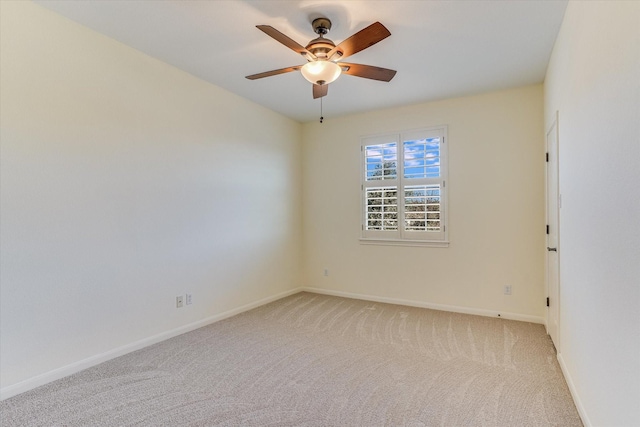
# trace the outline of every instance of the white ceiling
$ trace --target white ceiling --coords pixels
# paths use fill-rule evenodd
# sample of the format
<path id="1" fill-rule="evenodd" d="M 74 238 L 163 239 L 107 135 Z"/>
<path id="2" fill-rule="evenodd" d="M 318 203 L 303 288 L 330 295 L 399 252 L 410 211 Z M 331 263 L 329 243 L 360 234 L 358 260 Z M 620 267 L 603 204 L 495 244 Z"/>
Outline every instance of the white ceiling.
<path id="1" fill-rule="evenodd" d="M 313 100 L 311 85 L 297 72 L 251 81 L 243 76 L 304 63 L 298 55 L 254 27 L 260 24 L 271 25 L 304 46 L 315 37 L 310 24 L 315 17 L 326 16 L 334 25 L 328 36 L 337 44 L 375 21 L 381 21 L 393 35 L 379 43 L 350 57 L 347 61 L 398 70 L 394 79 L 387 83 L 344 75 L 330 85 L 328 96 L 323 99 L 325 118 L 382 108 L 417 103 L 543 82 L 550 54 L 566 8 L 567 0 L 505 1 L 421 1 L 291 0 L 287 1 L 259 0 L 162 1 L 152 0 L 35 0 L 38 4 L 198 77 L 301 122 L 319 119 L 320 100 Z"/>

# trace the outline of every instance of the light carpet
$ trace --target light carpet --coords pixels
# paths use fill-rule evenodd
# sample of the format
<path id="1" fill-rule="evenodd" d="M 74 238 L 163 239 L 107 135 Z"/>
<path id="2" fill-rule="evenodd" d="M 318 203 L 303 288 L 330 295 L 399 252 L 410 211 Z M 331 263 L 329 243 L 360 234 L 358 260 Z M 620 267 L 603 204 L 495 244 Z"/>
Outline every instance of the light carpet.
<path id="1" fill-rule="evenodd" d="M 578 426 L 582 425 L 555 356 L 554 348 L 542 325 L 306 293 L 300 293 L 129 354 L 0 402 L 1 426 L 441 426 Z"/>

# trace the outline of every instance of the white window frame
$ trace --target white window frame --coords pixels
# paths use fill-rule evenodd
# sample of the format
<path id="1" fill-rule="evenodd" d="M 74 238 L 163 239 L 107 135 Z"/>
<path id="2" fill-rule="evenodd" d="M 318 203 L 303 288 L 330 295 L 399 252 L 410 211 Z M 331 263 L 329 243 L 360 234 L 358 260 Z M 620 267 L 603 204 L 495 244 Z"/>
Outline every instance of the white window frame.
<path id="1" fill-rule="evenodd" d="M 448 232 L 448 146 L 447 125 L 361 137 L 360 175 L 361 179 L 361 233 L 360 243 L 365 244 L 444 247 L 449 247 Z M 415 185 L 439 185 L 440 193 L 440 231 L 411 231 L 405 230 L 405 219 L 404 192 L 406 187 Z M 436 178 L 405 178 L 404 171 L 404 142 L 432 138 L 440 138 L 440 176 Z M 397 191 L 398 212 L 397 217 L 398 230 L 375 230 L 367 229 L 367 189 L 379 187 L 395 187 Z M 395 178 L 376 180 L 366 180 L 366 146 L 395 143 L 397 148 L 397 155 L 396 159 L 397 173 Z"/>

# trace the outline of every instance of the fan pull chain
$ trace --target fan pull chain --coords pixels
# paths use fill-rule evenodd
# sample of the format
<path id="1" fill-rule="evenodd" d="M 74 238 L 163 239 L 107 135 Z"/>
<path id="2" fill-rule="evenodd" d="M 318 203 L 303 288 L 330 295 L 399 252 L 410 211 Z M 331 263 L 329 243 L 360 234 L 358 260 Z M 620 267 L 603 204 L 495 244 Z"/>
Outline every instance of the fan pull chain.
<path id="1" fill-rule="evenodd" d="M 323 97 L 320 97 L 321 107 L 320 111 L 321 109 L 320 123 L 323 123 L 324 118 L 323 117 Z"/>

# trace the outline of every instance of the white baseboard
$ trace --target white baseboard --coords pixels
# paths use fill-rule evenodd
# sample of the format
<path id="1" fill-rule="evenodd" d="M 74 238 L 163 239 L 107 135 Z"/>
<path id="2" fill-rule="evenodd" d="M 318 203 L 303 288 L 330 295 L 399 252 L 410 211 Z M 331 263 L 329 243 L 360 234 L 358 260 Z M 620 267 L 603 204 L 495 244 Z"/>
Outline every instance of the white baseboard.
<path id="1" fill-rule="evenodd" d="M 20 382 L 0 389 L 0 401 L 11 397 L 94 366 L 112 359 L 174 337 L 280 299 L 303 291 L 363 300 L 402 305 L 446 311 L 523 321 L 544 324 L 546 320 L 541 317 L 466 307 L 453 306 L 401 299 L 359 294 L 308 287 L 298 287 L 224 312 L 126 345 L 73 363 L 44 373 Z M 571 389 L 573 395 L 575 389 Z M 578 401 L 574 394 L 574 400 Z"/>
<path id="2" fill-rule="evenodd" d="M 594 424 L 591 423 L 582 403 L 574 383 L 565 363 L 561 353 L 560 352 L 557 356 L 558 361 L 567 384 L 577 409 L 579 415 L 583 423 L 584 427 L 590 427 Z"/>
<path id="3" fill-rule="evenodd" d="M 497 311 L 468 307 L 445 305 L 411 300 L 383 297 L 361 294 L 310 287 L 304 287 L 299 290 L 308 292 L 350 298 L 377 302 L 401 305 L 445 311 L 491 317 L 497 317 L 511 320 L 515 320 L 540 324 L 545 324 L 545 320 L 543 317 L 506 312 Z"/>
<path id="4" fill-rule="evenodd" d="M 159 334 L 107 351 L 36 376 L 20 382 L 0 389 L 0 401 L 11 397 L 94 366 L 112 359 L 174 337 L 230 317 L 288 296 L 301 292 L 302 288 L 295 288 L 239 307 Z"/>

